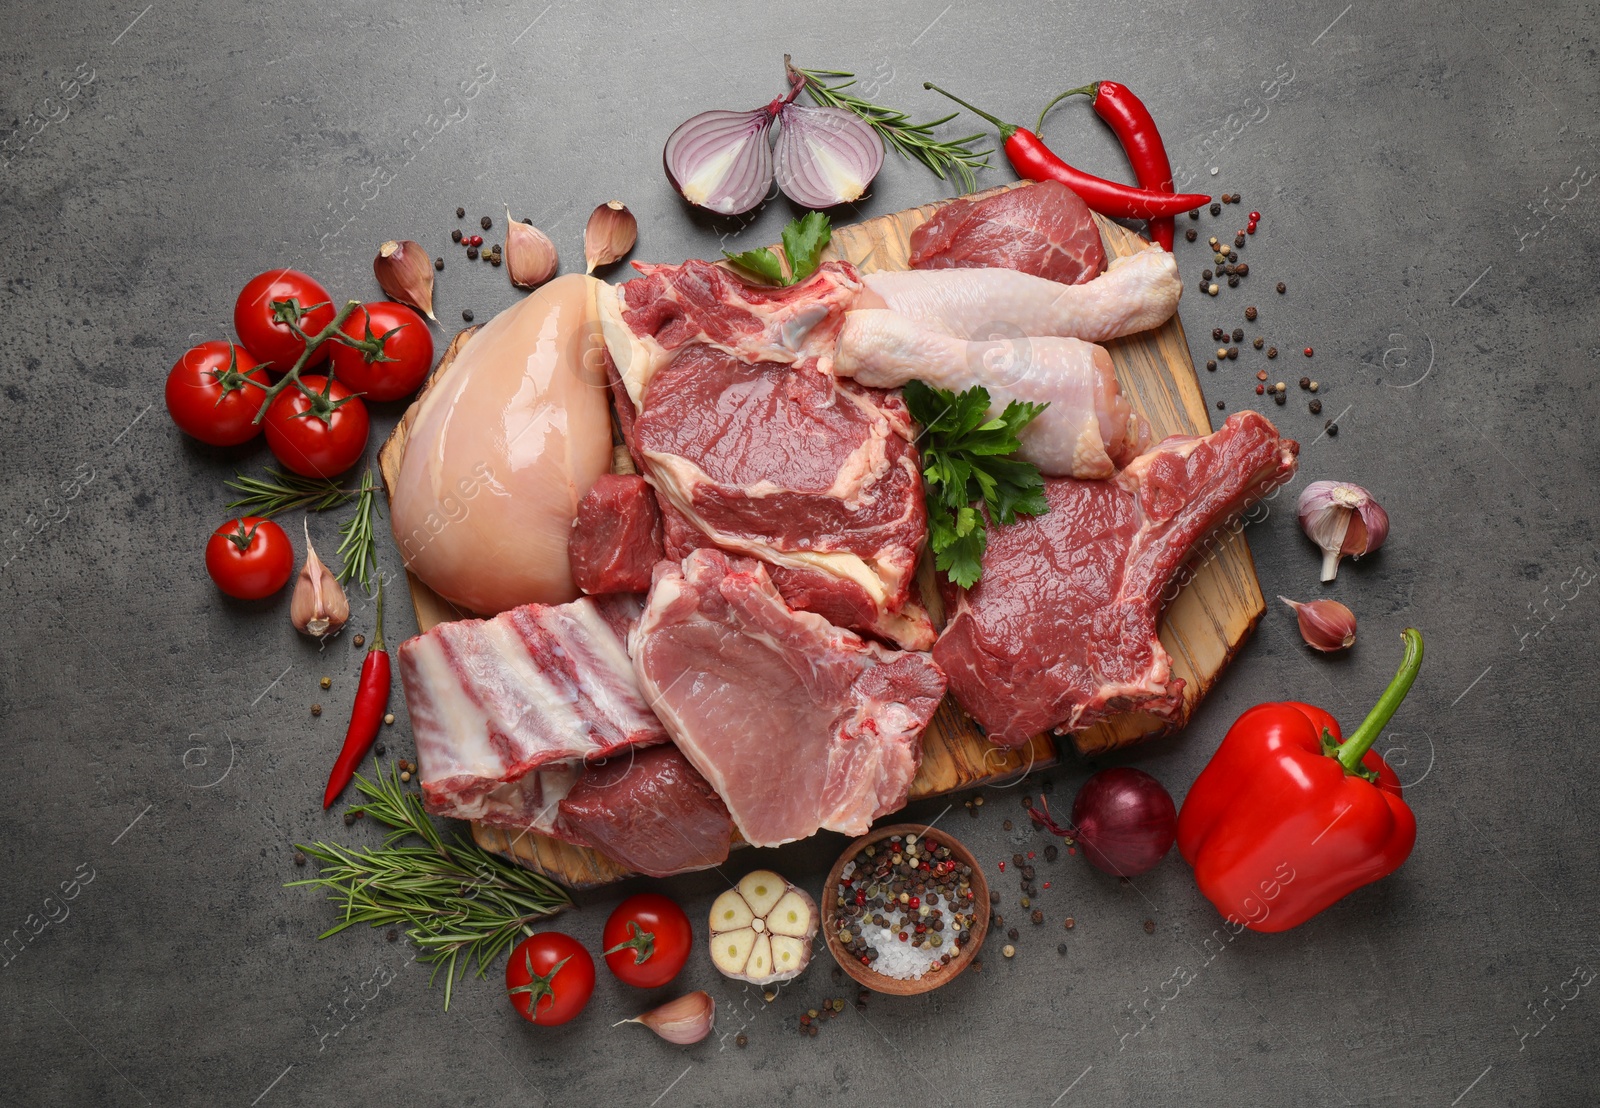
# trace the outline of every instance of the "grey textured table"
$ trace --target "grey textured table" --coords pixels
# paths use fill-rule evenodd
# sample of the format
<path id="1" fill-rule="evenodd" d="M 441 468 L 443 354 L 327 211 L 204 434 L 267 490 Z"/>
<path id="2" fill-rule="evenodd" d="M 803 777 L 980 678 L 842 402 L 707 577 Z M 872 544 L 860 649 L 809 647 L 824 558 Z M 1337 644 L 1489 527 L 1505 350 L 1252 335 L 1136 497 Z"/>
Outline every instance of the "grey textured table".
<path id="1" fill-rule="evenodd" d="M 0 121 L 14 132 L 0 176 L 4 268 L 0 512 L 5 538 L 0 934 L 38 932 L 0 967 L 0 1105 L 640 1104 L 817 1103 L 1579 1105 L 1600 1102 L 1600 995 L 1581 985 L 1599 965 L 1594 588 L 1597 389 L 1596 70 L 1592 14 L 1571 1 L 1525 9 L 1370 4 L 1106 5 L 676 5 L 651 14 L 566 2 L 383 10 L 379 5 L 8 4 L 0 56 Z M 1362 641 L 1343 659 L 1311 658 L 1277 603 L 1187 732 L 1115 758 L 1154 771 L 1180 799 L 1237 712 L 1263 699 L 1309 698 L 1354 724 L 1393 670 L 1405 624 L 1425 629 L 1429 652 L 1419 684 L 1381 745 L 1401 768 L 1422 832 L 1404 869 L 1290 933 L 1205 945 L 1219 921 L 1177 856 L 1127 887 L 1067 858 L 1043 867 L 1045 926 L 1022 923 L 1017 953 L 922 999 L 877 998 L 802 1039 L 797 1017 L 826 996 L 848 995 L 825 956 L 774 1001 L 719 977 L 699 950 L 679 983 L 717 996 L 722 1036 L 682 1049 L 611 1023 L 644 1005 L 603 971 L 590 1011 L 565 1029 L 533 1029 L 510 1013 L 497 976 L 461 985 L 449 1013 L 406 947 L 364 929 L 318 943 L 333 911 L 314 891 L 286 888 L 295 841 L 377 841 L 315 805 L 361 659 L 346 635 L 322 652 L 289 629 L 284 604 L 230 604 L 204 579 L 199 550 L 225 512 L 221 479 L 264 453 L 196 448 L 165 418 L 160 384 L 185 346 L 228 333 L 232 298 L 249 275 L 280 264 L 311 270 L 339 296 L 375 297 L 369 259 L 385 237 L 415 237 L 450 259 L 437 293 L 447 332 L 467 306 L 484 319 L 516 299 L 502 271 L 466 264 L 445 242 L 456 204 L 502 219 L 504 203 L 551 232 L 571 269 L 589 208 L 619 196 L 640 216 L 640 259 L 673 260 L 773 240 L 789 212 L 774 204 L 744 227 L 689 216 L 662 178 L 659 148 L 673 126 L 699 109 L 752 107 L 779 92 L 784 51 L 806 65 L 858 70 L 882 100 L 926 117 L 945 108 L 920 82 L 934 79 L 1021 123 L 1059 88 L 1113 76 L 1143 93 L 1161 121 L 1181 179 L 1245 198 L 1201 236 L 1262 211 L 1247 299 L 1195 294 L 1202 254 L 1180 242 L 1185 324 L 1202 361 L 1212 328 L 1257 301 L 1291 399 L 1282 409 L 1254 397 L 1253 351 L 1202 381 L 1212 402 L 1259 407 L 1303 443 L 1301 476 L 1248 533 L 1267 595 L 1340 597 L 1361 614 Z M 1313 478 L 1348 478 L 1376 490 L 1395 523 L 1385 550 L 1318 587 L 1315 554 L 1294 525 L 1291 493 Z M 1049 782 L 1063 806 L 1092 767 L 1072 761 L 942 818 L 986 860 L 1043 847 L 1018 805 Z M 1127 173 L 1115 143 L 1079 101 L 1056 112 L 1048 136 L 1078 164 L 1110 176 Z M 892 154 L 862 214 L 890 213 L 949 190 Z M 827 834 L 770 859 L 815 889 L 842 839 Z M 591 896 L 555 924 L 593 946 L 619 889 Z M 722 880 L 710 873 L 664 883 L 700 919 Z M 1307 371 L 1323 382 L 1321 419 L 1291 382 Z M 392 638 L 413 629 L 395 603 Z M 399 413 L 379 410 L 374 444 Z M 409 750 L 404 715 L 388 741 Z"/>

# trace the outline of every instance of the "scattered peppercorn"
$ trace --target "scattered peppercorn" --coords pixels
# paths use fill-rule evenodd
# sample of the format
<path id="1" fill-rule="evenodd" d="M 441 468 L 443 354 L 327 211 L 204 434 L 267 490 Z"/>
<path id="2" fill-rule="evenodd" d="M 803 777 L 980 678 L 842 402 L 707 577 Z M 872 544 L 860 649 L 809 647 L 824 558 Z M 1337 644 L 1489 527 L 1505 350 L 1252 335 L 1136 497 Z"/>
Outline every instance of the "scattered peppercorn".
<path id="1" fill-rule="evenodd" d="M 1013 829 L 1013 824 L 1011 820 L 1008 819 L 1003 821 L 1002 826 L 1003 829 L 1009 831 Z"/>
<path id="2" fill-rule="evenodd" d="M 1284 282 L 1279 282 L 1276 286 L 1276 290 L 1280 295 L 1286 293 L 1286 286 Z"/>
<path id="3" fill-rule="evenodd" d="M 1217 366 L 1215 359 L 1206 361 L 1206 370 L 1215 372 Z"/>
<path id="4" fill-rule="evenodd" d="M 973 798 L 973 803 L 975 807 L 981 807 L 985 802 L 983 796 L 979 795 Z"/>
<path id="5" fill-rule="evenodd" d="M 1156 929 L 1156 925 L 1154 921 L 1148 918 L 1143 925 L 1144 929 L 1147 934 L 1153 934 Z"/>
<path id="6" fill-rule="evenodd" d="M 464 309 L 462 312 L 462 319 L 467 322 L 472 322 L 474 318 L 473 312 L 469 309 Z"/>
<path id="7" fill-rule="evenodd" d="M 1017 928 L 1013 927 L 1008 929 L 1006 933 L 1008 938 L 1012 940 L 1017 940 L 1020 934 Z"/>
<path id="8" fill-rule="evenodd" d="M 742 1049 L 748 1045 L 748 1038 L 746 1034 L 740 1033 L 735 1038 L 736 1046 Z"/>
<path id="9" fill-rule="evenodd" d="M 322 708 L 319 703 L 314 703 L 311 707 L 311 714 L 315 717 L 321 716 Z"/>
<path id="10" fill-rule="evenodd" d="M 1245 233 L 1241 231 L 1235 236 L 1234 243 L 1235 247 L 1240 248 L 1244 247 L 1246 242 Z"/>
<path id="11" fill-rule="evenodd" d="M 1197 232 L 1193 227 L 1185 230 L 1185 239 L 1189 242 L 1194 242 L 1197 237 Z"/>
<path id="12" fill-rule="evenodd" d="M 1267 357 L 1270 359 L 1275 359 L 1278 353 L 1276 346 L 1270 346 L 1267 350 Z"/>
<path id="13" fill-rule="evenodd" d="M 1314 393 L 1319 390 L 1319 382 L 1312 380 L 1309 385 L 1309 390 Z"/>
<path id="14" fill-rule="evenodd" d="M 1063 927 L 1069 931 L 1075 927 L 1075 922 L 1074 918 L 1069 916 L 1064 921 Z"/>
<path id="15" fill-rule="evenodd" d="M 1313 348 L 1308 346 L 1304 350 L 1304 356 L 1308 358 L 1313 357 Z"/>
<path id="16" fill-rule="evenodd" d="M 1213 340 L 1220 341 L 1224 338 L 1225 334 L 1224 330 L 1220 327 L 1214 327 L 1212 333 Z"/>
<path id="17" fill-rule="evenodd" d="M 1241 277 L 1247 276 L 1249 272 L 1249 268 L 1248 263 L 1240 263 L 1237 267 L 1236 274 Z"/>
<path id="18" fill-rule="evenodd" d="M 353 646 L 359 648 L 365 644 L 365 637 L 361 634 L 354 635 Z"/>
<path id="19" fill-rule="evenodd" d="M 1265 386 L 1261 384 L 1257 384 L 1255 387 L 1255 391 L 1257 395 L 1262 395 L 1265 391 Z"/>
<path id="20" fill-rule="evenodd" d="M 485 230 L 492 228 L 492 219 L 486 215 L 480 218 L 479 225 Z"/>
<path id="21" fill-rule="evenodd" d="M 1203 280 L 1208 281 L 1212 279 L 1215 275 L 1213 271 L 1209 268 L 1202 271 L 1202 276 Z"/>
<path id="22" fill-rule="evenodd" d="M 1227 356 L 1229 360 L 1237 360 L 1238 354 L 1238 346 L 1230 346 L 1227 350 Z"/>
<path id="23" fill-rule="evenodd" d="M 1243 340 L 1244 336 L 1244 330 L 1241 328 L 1235 328 L 1232 332 L 1231 336 L 1234 342 L 1239 342 Z"/>
<path id="24" fill-rule="evenodd" d="M 1008 943 L 1002 949 L 1003 956 L 1008 959 L 1013 958 L 1016 952 L 1015 948 L 1012 944 Z"/>
<path id="25" fill-rule="evenodd" d="M 1199 220 L 1199 208 L 1191 209 L 1188 213 L 1188 217 L 1192 220 Z"/>
<path id="26" fill-rule="evenodd" d="M 379 742 L 374 745 L 374 751 L 377 756 L 382 756 L 386 754 L 386 744 Z"/>
<path id="27" fill-rule="evenodd" d="M 1067 944 L 1063 943 L 1058 943 L 1057 950 L 1058 955 L 1065 955 L 1067 952 Z"/>
<path id="28" fill-rule="evenodd" d="M 466 252 L 469 260 L 477 260 L 480 252 L 474 247 L 469 247 Z"/>
<path id="29" fill-rule="evenodd" d="M 1220 410 L 1225 410 L 1225 402 L 1222 400 L 1218 400 L 1216 403 L 1216 407 Z"/>
<path id="30" fill-rule="evenodd" d="M 1253 321 L 1257 318 L 1258 312 L 1257 308 L 1254 306 L 1247 306 L 1244 312 L 1245 318 L 1249 321 Z"/>
<path id="31" fill-rule="evenodd" d="M 1038 909 L 1034 909 L 1032 912 L 1030 917 L 1032 922 L 1036 925 L 1044 923 L 1044 913 Z"/>
<path id="32" fill-rule="evenodd" d="M 1230 288 L 1238 287 L 1240 282 L 1240 278 L 1237 274 L 1228 276 L 1227 283 Z"/>
<path id="33" fill-rule="evenodd" d="M 1309 390 L 1310 384 L 1311 383 L 1309 377 L 1302 377 L 1299 382 L 1299 386 L 1304 390 Z"/>
<path id="34" fill-rule="evenodd" d="M 489 260 L 492 266 L 497 268 L 502 265 L 502 257 L 497 254 L 490 257 Z"/>
<path id="35" fill-rule="evenodd" d="M 1312 399 L 1309 404 L 1309 411 L 1313 414 L 1320 414 L 1322 407 L 1321 401 L 1317 399 Z"/>
<path id="36" fill-rule="evenodd" d="M 1330 420 L 1325 424 L 1325 432 L 1330 436 L 1337 436 L 1338 432 L 1338 425 L 1334 422 Z"/>
<path id="37" fill-rule="evenodd" d="M 1252 340 L 1252 344 L 1253 348 L 1258 350 L 1262 349 L 1265 340 L 1259 336 Z"/>
<path id="38" fill-rule="evenodd" d="M 395 723 L 396 717 L 394 713 L 390 712 L 385 714 L 384 719 L 384 723 L 391 726 Z"/>
<path id="39" fill-rule="evenodd" d="M 458 229 L 456 229 L 451 232 L 451 237 L 453 242 L 460 243 L 463 238 L 462 232 Z"/>
<path id="40" fill-rule="evenodd" d="M 1268 376 L 1267 372 L 1264 370 L 1259 370 L 1256 375 L 1257 379 L 1260 381 L 1265 381 Z"/>
<path id="41" fill-rule="evenodd" d="M 1214 282 L 1208 285 L 1206 289 L 1208 295 L 1215 297 L 1220 291 L 1218 284 Z"/>
<path id="42" fill-rule="evenodd" d="M 402 771 L 400 775 L 400 780 L 403 782 L 409 782 L 411 779 L 411 775 L 410 771 Z"/>
<path id="43" fill-rule="evenodd" d="M 304 866 L 307 861 L 306 855 L 301 850 L 295 850 L 293 856 L 293 864 L 297 866 Z"/>
<path id="44" fill-rule="evenodd" d="M 354 822 L 354 814 L 348 811 L 343 814 L 343 821 L 346 826 L 352 826 Z"/>
<path id="45" fill-rule="evenodd" d="M 481 235 L 473 234 L 469 241 L 472 246 L 477 247 L 481 247 L 484 241 Z"/>
<path id="46" fill-rule="evenodd" d="M 434 262 L 434 266 L 437 271 L 442 271 L 444 268 L 444 259 L 441 257 L 437 257 Z"/>
<path id="47" fill-rule="evenodd" d="M 1212 203 L 1209 209 L 1212 216 L 1220 215 L 1222 209 L 1220 203 Z"/>
<path id="48" fill-rule="evenodd" d="M 325 676 L 319 680 L 319 685 L 322 689 L 326 690 L 331 688 L 331 677 Z"/>
<path id="49" fill-rule="evenodd" d="M 1283 406 L 1286 402 L 1286 395 L 1280 392 L 1278 393 L 1274 393 L 1274 400 L 1279 406 Z"/>

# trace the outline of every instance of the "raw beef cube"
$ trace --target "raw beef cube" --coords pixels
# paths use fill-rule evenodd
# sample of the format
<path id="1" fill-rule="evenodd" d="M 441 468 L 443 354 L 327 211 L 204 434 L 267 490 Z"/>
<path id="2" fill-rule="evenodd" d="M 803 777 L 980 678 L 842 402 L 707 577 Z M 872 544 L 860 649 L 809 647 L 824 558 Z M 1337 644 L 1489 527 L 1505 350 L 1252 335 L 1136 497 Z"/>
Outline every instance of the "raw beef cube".
<path id="1" fill-rule="evenodd" d="M 585 594 L 644 593 L 650 588 L 653 566 L 663 558 L 661 517 L 654 494 L 640 475 L 602 475 L 579 502 L 567 548 L 574 582 Z"/>
<path id="2" fill-rule="evenodd" d="M 910 264 L 913 269 L 965 268 L 1007 268 L 1071 285 L 1091 279 L 1105 269 L 1106 259 L 1101 236 L 1086 204 L 1074 191 L 1059 182 L 1049 181 L 1012 189 L 983 200 L 957 199 L 941 207 L 935 215 L 913 231 L 910 240 Z"/>

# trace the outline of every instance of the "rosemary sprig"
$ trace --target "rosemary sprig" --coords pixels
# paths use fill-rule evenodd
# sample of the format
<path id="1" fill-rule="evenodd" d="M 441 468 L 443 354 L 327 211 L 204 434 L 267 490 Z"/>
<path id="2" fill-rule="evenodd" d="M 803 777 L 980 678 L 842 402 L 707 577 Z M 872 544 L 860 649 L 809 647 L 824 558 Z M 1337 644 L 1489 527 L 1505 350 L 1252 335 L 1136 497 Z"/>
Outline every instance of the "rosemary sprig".
<path id="1" fill-rule="evenodd" d="M 374 520 L 378 510 L 375 486 L 371 470 L 365 472 L 356 496 L 357 504 L 353 516 L 339 527 L 341 541 L 337 551 L 342 561 L 337 580 L 342 583 L 354 577 L 358 580 L 364 590 L 371 591 L 370 577 L 376 563 L 376 544 Z"/>
<path id="2" fill-rule="evenodd" d="M 890 147 L 906 158 L 919 161 L 944 180 L 951 171 L 959 178 L 964 192 L 975 188 L 974 170 L 988 167 L 991 150 L 973 150 L 972 144 L 986 136 L 982 132 L 955 139 L 939 139 L 932 134 L 933 129 L 955 118 L 959 112 L 922 123 L 913 123 L 905 113 L 869 102 L 846 91 L 856 83 L 854 74 L 842 71 L 797 69 L 786 57 L 786 69 L 804 78 L 806 92 L 818 106 L 841 108 L 853 112 L 868 122 Z M 831 79 L 841 82 L 830 85 Z"/>
<path id="3" fill-rule="evenodd" d="M 568 892 L 549 879 L 508 862 L 455 834 L 448 844 L 425 812 L 419 794 L 404 790 L 395 766 L 386 774 L 380 769 L 371 782 L 358 773 L 353 780 L 367 802 L 354 808 L 391 828 L 382 847 L 351 849 L 319 842 L 298 847 L 319 862 L 319 876 L 289 883 L 287 887 L 314 886 L 329 890 L 329 899 L 342 906 L 343 920 L 318 937 L 322 940 L 362 921 L 373 927 L 406 926 L 408 937 L 423 950 L 417 960 L 433 964 L 430 985 L 441 970 L 446 973 L 444 1008 L 448 1010 L 454 984 L 474 963 L 478 977 L 486 977 L 488 965 L 523 936 L 532 933 L 534 922 L 572 906 Z M 408 837 L 420 838 L 425 845 L 395 846 Z"/>
<path id="4" fill-rule="evenodd" d="M 264 478 L 239 474 L 224 482 L 226 487 L 244 494 L 240 499 L 228 503 L 228 508 L 243 508 L 250 514 L 268 518 L 286 511 L 301 509 L 320 512 L 341 506 L 356 498 L 357 492 L 345 489 L 333 480 L 303 477 L 267 466 Z"/>

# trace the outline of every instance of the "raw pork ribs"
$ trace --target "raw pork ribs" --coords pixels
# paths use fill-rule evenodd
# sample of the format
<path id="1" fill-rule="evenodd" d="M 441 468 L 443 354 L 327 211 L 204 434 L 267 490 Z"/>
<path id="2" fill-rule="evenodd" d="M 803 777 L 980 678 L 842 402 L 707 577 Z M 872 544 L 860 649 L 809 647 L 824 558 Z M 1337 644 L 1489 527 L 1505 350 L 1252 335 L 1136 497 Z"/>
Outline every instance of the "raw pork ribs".
<path id="1" fill-rule="evenodd" d="M 862 286 L 848 263 L 827 262 L 809 279 L 788 289 L 753 286 L 709 262 L 689 261 L 680 266 L 639 266 L 646 276 L 600 293 L 607 346 L 616 369 L 618 414 L 630 449 L 663 503 L 670 558 L 687 553 L 684 543 L 674 550 L 674 512 L 704 538 L 700 543 L 770 563 L 773 579 L 792 606 L 825 615 L 831 622 L 920 650 L 932 645 L 934 631 L 914 596 L 913 579 L 927 526 L 911 418 L 898 394 L 837 379 L 829 371 L 843 316 Z"/>
<path id="2" fill-rule="evenodd" d="M 926 653 L 892 651 L 785 604 L 761 563 L 702 548 L 677 565 L 663 562 L 630 646 L 641 687 L 681 751 L 721 796 L 745 839 L 756 846 L 774 846 L 806 837 L 823 828 L 853 835 L 864 833 L 874 818 L 902 807 L 921 758 L 921 734 L 944 694 L 945 679 Z"/>
<path id="3" fill-rule="evenodd" d="M 1075 731 L 1121 711 L 1142 710 L 1170 719 L 1181 707 L 1182 680 L 1171 677 L 1171 659 L 1156 634 L 1162 593 L 1198 541 L 1230 516 L 1294 474 L 1299 444 L 1280 437 L 1272 424 L 1255 412 L 1236 414 L 1209 437 L 1170 437 L 1108 480 L 1046 479 L 1049 512 L 991 532 L 980 581 L 968 591 L 951 588 L 946 597 L 950 620 L 933 651 L 959 704 L 983 726 L 991 742 L 1019 746 L 1041 730 Z"/>

